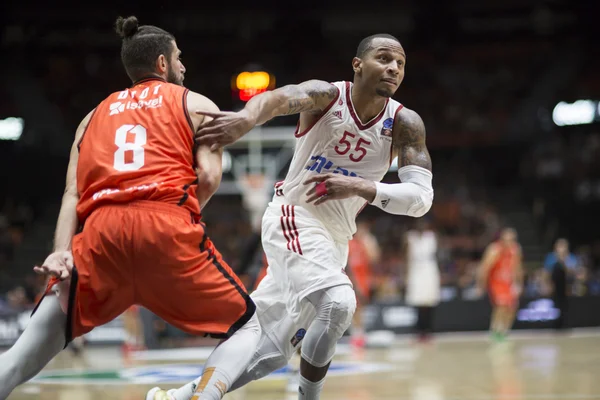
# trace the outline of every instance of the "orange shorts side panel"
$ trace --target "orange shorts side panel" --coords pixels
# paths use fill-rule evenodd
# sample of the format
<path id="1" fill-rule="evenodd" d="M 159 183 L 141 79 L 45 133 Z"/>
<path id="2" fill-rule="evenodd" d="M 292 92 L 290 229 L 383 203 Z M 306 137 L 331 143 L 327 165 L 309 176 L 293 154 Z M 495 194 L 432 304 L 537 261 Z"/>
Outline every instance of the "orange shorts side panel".
<path id="1" fill-rule="evenodd" d="M 188 211 L 173 205 L 143 201 L 124 205 L 100 207 L 88 219 L 82 232 L 73 239 L 73 253 L 76 270 L 73 278 L 71 291 L 74 295 L 70 302 L 72 337 L 77 337 L 115 318 L 135 304 L 145 307 L 169 323 L 191 334 L 208 334 L 224 338 L 229 337 L 249 320 L 254 313 L 255 307 L 239 279 L 225 262 L 205 233 L 203 225 L 194 223 Z"/>

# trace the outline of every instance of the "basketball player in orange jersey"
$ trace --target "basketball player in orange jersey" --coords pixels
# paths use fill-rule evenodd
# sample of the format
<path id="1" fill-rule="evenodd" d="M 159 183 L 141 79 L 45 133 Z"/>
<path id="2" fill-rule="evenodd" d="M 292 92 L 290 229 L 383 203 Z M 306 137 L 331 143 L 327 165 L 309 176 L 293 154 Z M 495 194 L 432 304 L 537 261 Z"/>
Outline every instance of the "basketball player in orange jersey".
<path id="1" fill-rule="evenodd" d="M 349 244 L 348 266 L 347 272 L 353 284 L 356 293 L 357 301 L 357 307 L 352 322 L 352 337 L 351 342 L 353 346 L 360 348 L 365 346 L 364 329 L 361 316 L 363 306 L 369 303 L 371 288 L 371 273 L 372 265 L 378 261 L 380 257 L 380 250 L 375 237 L 370 233 L 368 222 L 362 221 L 357 224 L 357 230 Z"/>
<path id="2" fill-rule="evenodd" d="M 54 251 L 36 272 L 52 276 L 45 296 L 38 305 L 26 329 L 14 346 L 0 357 L 0 399 L 5 399 L 15 387 L 33 377 L 73 339 L 117 317 L 134 304 L 144 306 L 171 324 L 191 334 L 210 334 L 227 340 L 220 344 L 208 359 L 203 377 L 195 391 L 195 399 L 221 399 L 251 359 L 261 334 L 254 303 L 207 236 L 204 225 L 200 221 L 200 210 L 216 190 L 221 179 L 221 154 L 204 147 L 194 148 L 194 134 L 204 119 L 189 110 L 219 110 L 212 101 L 183 87 L 184 69 L 174 37 L 163 29 L 147 25 L 139 26 L 135 17 L 117 19 L 117 31 L 122 37 L 121 57 L 126 71 L 133 82 L 133 87 L 110 95 L 85 117 L 76 132 L 67 173 L 66 188 L 57 224 Z"/>
<path id="3" fill-rule="evenodd" d="M 522 256 L 521 248 L 517 241 L 517 235 L 515 230 L 511 228 L 506 228 L 501 231 L 500 239 L 492 243 L 485 250 L 479 274 L 479 289 L 483 292 L 487 287 L 492 304 L 492 313 L 490 329 L 495 340 L 502 341 L 513 324 L 523 283 Z"/>

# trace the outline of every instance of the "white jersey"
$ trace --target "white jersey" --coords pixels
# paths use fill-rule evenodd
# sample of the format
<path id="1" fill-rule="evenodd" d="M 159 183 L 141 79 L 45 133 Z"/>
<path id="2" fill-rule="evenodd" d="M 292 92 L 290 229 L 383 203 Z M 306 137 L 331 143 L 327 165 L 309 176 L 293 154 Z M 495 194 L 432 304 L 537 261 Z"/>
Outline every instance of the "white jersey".
<path id="1" fill-rule="evenodd" d="M 368 180 L 380 181 L 389 169 L 392 155 L 392 131 L 396 113 L 402 108 L 402 104 L 390 98 L 380 113 L 371 120 L 363 124 L 359 119 L 354 109 L 351 98 L 352 83 L 342 81 L 333 83 L 339 90 L 338 96 L 324 111 L 316 123 L 300 132 L 296 130 L 295 134 L 297 141 L 293 158 L 285 180 L 276 185 L 275 197 L 283 195 L 285 203 L 302 207 L 323 222 L 334 238 L 339 241 L 349 241 L 356 230 L 355 218 L 366 204 L 364 199 L 357 196 L 341 200 L 332 200 L 317 206 L 306 203 L 306 192 L 311 188 L 302 183 L 315 173 L 339 173 L 352 176 L 358 176 Z"/>
<path id="2" fill-rule="evenodd" d="M 407 262 L 408 272 L 406 290 L 406 301 L 409 305 L 418 306 L 433 306 L 440 302 L 440 275 L 436 257 L 437 249 L 437 239 L 435 233 L 431 231 L 425 231 L 421 233 L 414 231 L 407 232 L 408 256 Z"/>
<path id="3" fill-rule="evenodd" d="M 431 231 L 425 231 L 421 233 L 414 231 L 407 232 L 408 256 L 407 262 L 409 269 L 413 267 L 417 269 L 422 268 L 422 265 L 431 265 L 435 264 L 437 267 L 437 241 L 435 233 Z"/>

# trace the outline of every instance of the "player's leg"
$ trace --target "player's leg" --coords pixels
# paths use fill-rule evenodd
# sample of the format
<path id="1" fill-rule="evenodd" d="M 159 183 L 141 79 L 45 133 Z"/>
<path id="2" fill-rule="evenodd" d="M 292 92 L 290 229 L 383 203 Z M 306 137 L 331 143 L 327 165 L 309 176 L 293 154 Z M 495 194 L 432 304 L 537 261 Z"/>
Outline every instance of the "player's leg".
<path id="1" fill-rule="evenodd" d="M 272 340 L 267 335 L 263 334 L 256 350 L 249 364 L 236 381 L 230 387 L 229 392 L 234 391 L 253 381 L 258 380 L 281 368 L 285 367 L 288 362 L 287 358 L 282 354 Z M 194 394 L 202 378 L 202 376 L 178 389 L 174 389 L 167 392 L 170 398 L 174 400 L 190 400 Z M 155 397 L 150 396 L 146 398 L 151 399 Z"/>
<path id="2" fill-rule="evenodd" d="M 42 300 L 30 320 L 26 328 L 15 344 L 7 351 L 0 356 L 0 399 L 4 400 L 19 385 L 29 380 L 37 374 L 65 347 L 66 339 L 66 324 L 67 316 L 62 310 L 56 295 L 47 295 Z"/>
<path id="3" fill-rule="evenodd" d="M 209 333 L 214 337 L 226 339 L 214 351 L 206 362 L 204 372 L 193 397 L 203 400 L 221 399 L 243 372 L 254 354 L 261 335 L 261 328 L 255 312 L 255 305 L 240 280 L 227 264 L 207 236 L 202 225 L 193 223 L 181 208 L 162 205 L 139 205 L 141 222 L 138 234 L 140 249 L 138 263 L 139 272 L 135 287 L 141 304 L 171 324 L 191 334 L 203 335 Z M 155 397 L 164 395 L 162 390 L 158 390 Z M 161 228 L 148 230 L 148 226 Z"/>
<path id="4" fill-rule="evenodd" d="M 302 347 L 302 358 L 300 366 L 300 374 L 299 399 L 306 400 L 314 400 L 319 398 L 329 366 L 334 355 L 337 343 L 344 333 L 349 327 L 356 308 L 356 296 L 350 285 L 340 285 L 321 290 L 311 294 L 306 298 L 315 306 L 317 315 L 307 331 Z"/>

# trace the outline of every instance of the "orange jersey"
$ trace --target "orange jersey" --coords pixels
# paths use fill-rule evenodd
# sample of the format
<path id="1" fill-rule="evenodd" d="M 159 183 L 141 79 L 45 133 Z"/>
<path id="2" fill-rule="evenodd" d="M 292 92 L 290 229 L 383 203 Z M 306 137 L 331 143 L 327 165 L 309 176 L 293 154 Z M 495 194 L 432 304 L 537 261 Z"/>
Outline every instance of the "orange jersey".
<path id="1" fill-rule="evenodd" d="M 512 285 L 515 280 L 515 277 L 518 260 L 519 250 L 519 246 L 516 244 L 506 246 L 499 243 L 495 245 L 498 250 L 498 255 L 491 269 L 489 279 L 490 285 L 498 284 L 499 285 Z"/>
<path id="2" fill-rule="evenodd" d="M 98 105 L 79 144 L 79 160 L 77 170 L 77 186 L 80 197 L 77 207 L 79 222 L 85 221 L 94 210 L 103 205 L 128 203 L 137 200 L 148 200 L 181 206 L 197 216 L 200 211 L 195 192 L 197 184 L 194 151 L 193 128 L 186 104 L 188 89 L 167 82 L 159 78 L 150 78 L 136 83 L 132 88 L 113 93 Z"/>

